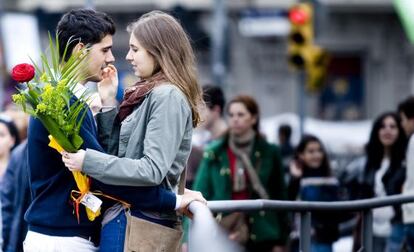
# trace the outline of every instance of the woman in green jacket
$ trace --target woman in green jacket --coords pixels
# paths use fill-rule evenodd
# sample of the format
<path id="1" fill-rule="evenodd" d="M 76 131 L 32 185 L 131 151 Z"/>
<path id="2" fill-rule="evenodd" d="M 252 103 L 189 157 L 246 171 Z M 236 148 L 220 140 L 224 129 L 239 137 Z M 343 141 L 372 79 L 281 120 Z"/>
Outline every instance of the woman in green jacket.
<path id="1" fill-rule="evenodd" d="M 267 142 L 259 133 L 259 108 L 255 100 L 249 96 L 240 95 L 231 100 L 227 107 L 229 130 L 224 136 L 207 146 L 194 183 L 194 189 L 200 191 L 207 200 L 230 200 L 261 199 L 285 200 L 287 196 L 283 176 L 279 149 L 274 145 Z M 245 213 L 242 217 L 247 228 L 239 228 L 229 231 L 229 238 L 244 243 L 249 251 L 284 251 L 288 232 L 287 214 L 283 212 L 267 211 Z"/>

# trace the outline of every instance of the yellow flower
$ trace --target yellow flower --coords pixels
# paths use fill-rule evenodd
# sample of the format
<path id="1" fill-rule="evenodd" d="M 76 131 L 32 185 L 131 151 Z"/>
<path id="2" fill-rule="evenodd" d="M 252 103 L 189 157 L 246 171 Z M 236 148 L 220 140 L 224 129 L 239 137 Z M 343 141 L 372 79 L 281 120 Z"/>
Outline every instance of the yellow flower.
<path id="1" fill-rule="evenodd" d="M 54 90 L 55 88 L 49 83 L 48 83 L 44 86 L 43 90 L 44 90 L 42 94 L 41 95 L 44 101 L 45 100 L 49 100 L 53 98 Z"/>
<path id="2" fill-rule="evenodd" d="M 47 83 L 44 87 L 44 91 L 47 92 L 52 92 L 54 88 L 53 87 L 50 83 Z"/>
<path id="3" fill-rule="evenodd" d="M 47 105 L 43 103 L 39 103 L 36 108 L 36 112 L 38 113 L 41 112 L 39 113 L 44 113 L 47 109 Z"/>
<path id="4" fill-rule="evenodd" d="M 13 94 L 12 96 L 12 100 L 17 104 L 21 104 L 25 103 L 25 97 L 21 94 Z"/>
<path id="5" fill-rule="evenodd" d="M 68 81 L 65 77 L 65 79 L 60 80 L 57 85 L 60 86 L 67 86 L 65 85 L 69 82 Z"/>
<path id="6" fill-rule="evenodd" d="M 50 79 L 46 73 L 46 72 L 42 74 L 40 78 L 40 80 L 44 83 L 50 82 Z"/>

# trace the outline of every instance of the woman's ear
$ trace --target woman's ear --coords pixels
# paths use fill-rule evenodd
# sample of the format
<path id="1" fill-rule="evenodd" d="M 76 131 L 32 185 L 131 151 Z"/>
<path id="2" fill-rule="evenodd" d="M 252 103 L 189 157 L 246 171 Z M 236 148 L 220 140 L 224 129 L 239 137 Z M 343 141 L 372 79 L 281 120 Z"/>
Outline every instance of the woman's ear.
<path id="1" fill-rule="evenodd" d="M 160 65 L 155 59 L 154 57 L 154 67 L 152 75 L 153 73 L 153 75 L 157 73 L 161 70 L 161 66 Z"/>
<path id="2" fill-rule="evenodd" d="M 16 142 L 16 138 L 14 137 L 12 137 L 12 141 L 10 143 L 10 148 L 9 146 L 10 149 L 14 146 Z"/>
<path id="3" fill-rule="evenodd" d="M 253 116 L 252 120 L 253 118 L 253 125 L 257 124 L 258 118 L 256 115 L 254 116 Z"/>
<path id="4" fill-rule="evenodd" d="M 303 162 L 304 158 L 304 154 L 303 153 L 299 153 L 297 157 L 297 161 Z"/>

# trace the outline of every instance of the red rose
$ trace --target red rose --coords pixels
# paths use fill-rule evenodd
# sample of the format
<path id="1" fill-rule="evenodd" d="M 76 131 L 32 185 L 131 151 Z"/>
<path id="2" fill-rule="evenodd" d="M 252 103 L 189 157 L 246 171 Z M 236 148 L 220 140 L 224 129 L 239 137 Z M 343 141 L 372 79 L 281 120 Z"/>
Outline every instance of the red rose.
<path id="1" fill-rule="evenodd" d="M 31 65 L 26 63 L 22 63 L 17 65 L 12 69 L 11 76 L 15 81 L 20 82 L 26 82 L 31 81 L 35 74 L 35 68 Z"/>

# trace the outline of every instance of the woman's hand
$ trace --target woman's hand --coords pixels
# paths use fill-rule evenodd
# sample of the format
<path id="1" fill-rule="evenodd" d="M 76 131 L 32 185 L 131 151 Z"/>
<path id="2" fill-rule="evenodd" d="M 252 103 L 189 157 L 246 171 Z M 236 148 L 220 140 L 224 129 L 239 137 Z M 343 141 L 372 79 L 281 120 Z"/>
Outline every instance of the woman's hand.
<path id="1" fill-rule="evenodd" d="M 284 246 L 277 245 L 272 248 L 272 252 L 286 252 L 286 247 Z"/>
<path id="2" fill-rule="evenodd" d="M 62 160 L 67 168 L 71 171 L 82 171 L 83 164 L 85 156 L 85 150 L 79 150 L 78 152 L 74 153 L 70 153 L 63 151 L 62 154 Z"/>
<path id="3" fill-rule="evenodd" d="M 116 105 L 117 101 L 116 100 L 116 96 L 118 88 L 118 75 L 117 70 L 114 65 L 110 64 L 108 64 L 103 70 L 102 78 L 104 78 L 99 82 L 97 84 L 98 91 L 102 101 L 103 106 L 112 106 Z"/>
<path id="4" fill-rule="evenodd" d="M 303 173 L 302 168 L 296 160 L 292 160 L 289 165 L 289 169 L 291 176 L 296 177 L 294 178 L 298 178 L 302 177 Z"/>
<path id="5" fill-rule="evenodd" d="M 204 204 L 207 204 L 207 200 L 203 197 L 201 193 L 197 191 L 193 191 L 188 189 L 185 189 L 184 194 L 181 196 L 183 197 L 181 202 L 180 206 L 177 211 L 181 212 L 182 213 L 190 218 L 192 218 L 192 214 L 188 209 L 189 204 L 194 201 L 198 201 Z"/>

